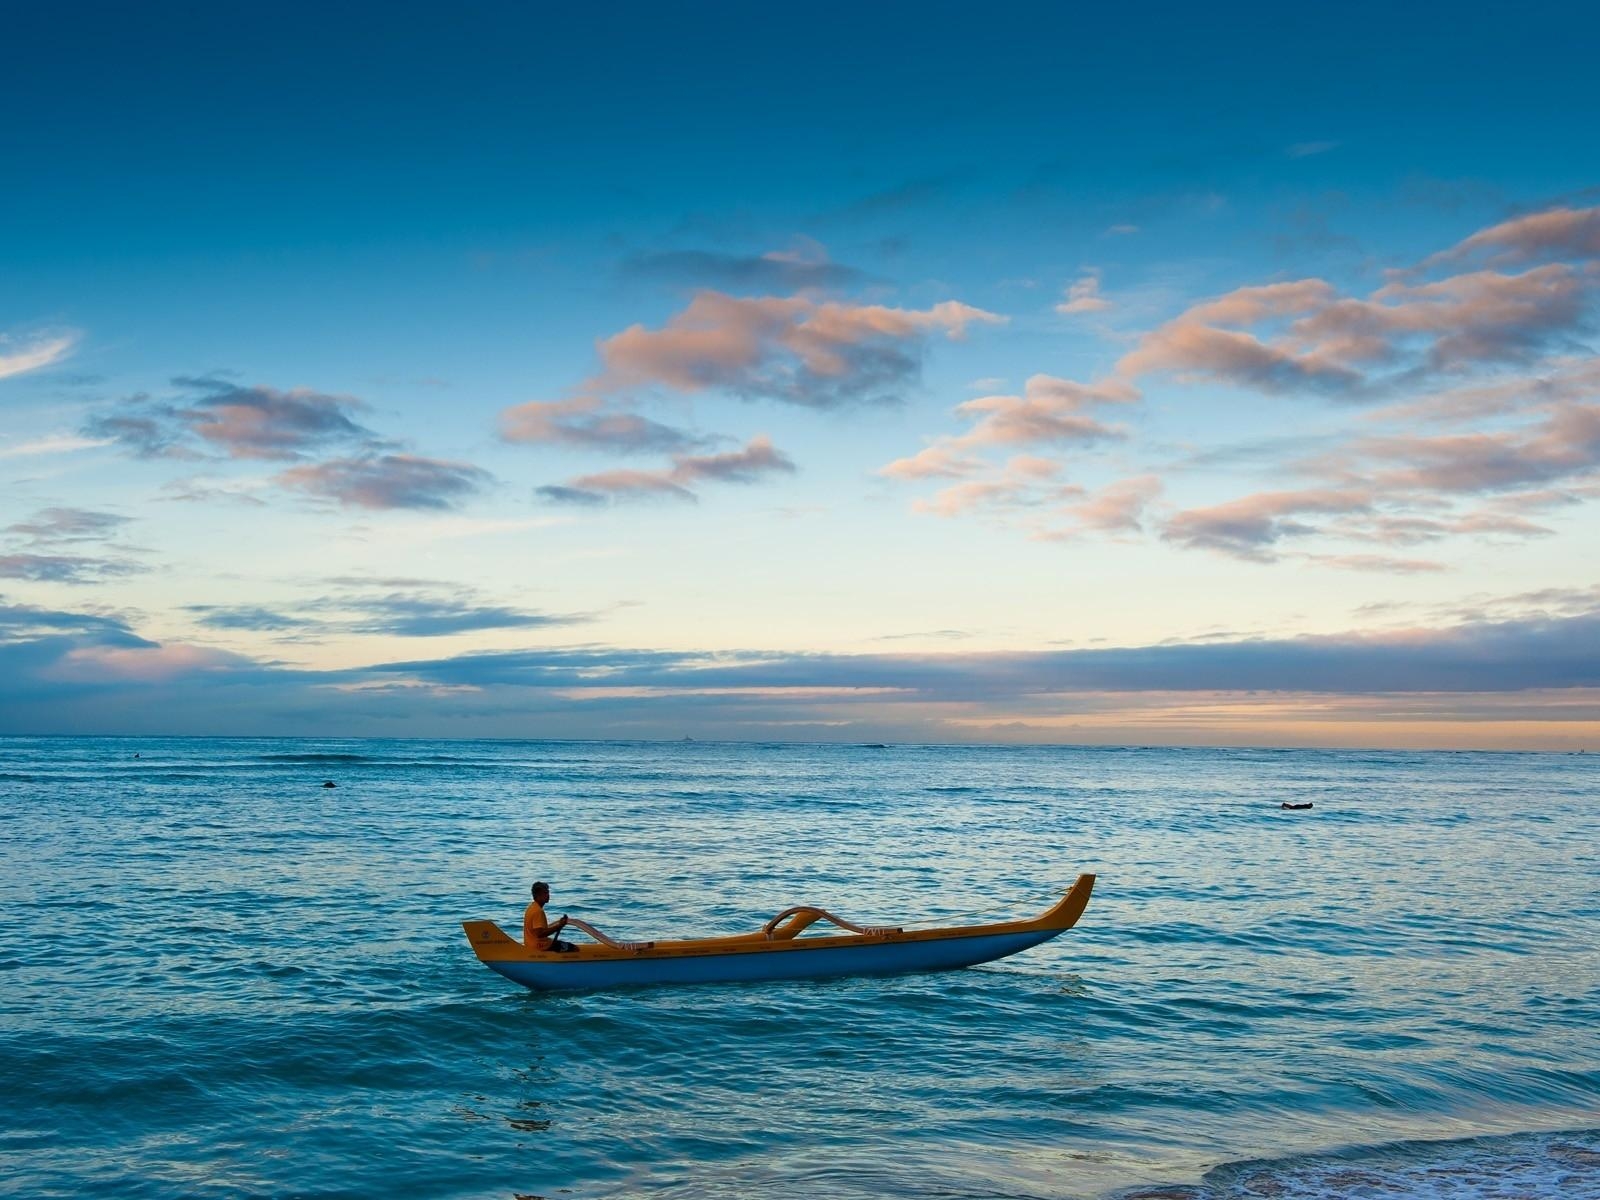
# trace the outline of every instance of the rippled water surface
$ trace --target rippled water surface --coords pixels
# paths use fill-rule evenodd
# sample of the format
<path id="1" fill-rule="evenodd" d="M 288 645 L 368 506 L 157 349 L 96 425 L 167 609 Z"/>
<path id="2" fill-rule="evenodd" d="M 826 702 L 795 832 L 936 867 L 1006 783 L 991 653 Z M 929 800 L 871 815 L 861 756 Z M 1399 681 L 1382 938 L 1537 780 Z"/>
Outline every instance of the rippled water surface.
<path id="1" fill-rule="evenodd" d="M 376 741 L 0 739 L 0 1118 L 0 1189 L 27 1196 L 664 1196 L 1169 1197 L 1186 1200 L 1255 1196 L 1600 1197 L 1599 756 L 1156 750 Z M 553 904 L 625 938 L 742 931 L 802 900 L 872 923 L 929 923 L 1032 914 L 1082 871 L 1101 877 L 1079 927 L 1048 945 L 987 967 L 929 976 L 537 996 L 478 965 L 456 923 L 484 916 L 514 928 L 533 877 L 552 881 Z"/>

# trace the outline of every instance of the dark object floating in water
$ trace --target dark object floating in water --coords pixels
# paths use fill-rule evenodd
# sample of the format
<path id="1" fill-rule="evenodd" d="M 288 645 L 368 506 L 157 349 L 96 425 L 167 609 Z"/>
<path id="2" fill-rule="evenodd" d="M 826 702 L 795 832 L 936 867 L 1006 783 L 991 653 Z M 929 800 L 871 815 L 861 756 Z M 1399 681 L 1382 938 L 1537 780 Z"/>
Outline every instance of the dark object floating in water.
<path id="1" fill-rule="evenodd" d="M 332 781 L 326 781 L 321 786 L 325 789 L 337 788 L 337 784 Z"/>
<path id="2" fill-rule="evenodd" d="M 888 749 L 887 745 L 882 743 L 866 743 L 861 744 L 861 748 L 876 749 Z"/>
<path id="3" fill-rule="evenodd" d="M 142 753 L 136 752 L 133 757 L 136 759 L 142 758 Z"/>
<path id="4" fill-rule="evenodd" d="M 1280 808 L 1288 810 L 1305 810 L 1313 808 L 1313 802 L 1296 803 L 1282 802 Z"/>

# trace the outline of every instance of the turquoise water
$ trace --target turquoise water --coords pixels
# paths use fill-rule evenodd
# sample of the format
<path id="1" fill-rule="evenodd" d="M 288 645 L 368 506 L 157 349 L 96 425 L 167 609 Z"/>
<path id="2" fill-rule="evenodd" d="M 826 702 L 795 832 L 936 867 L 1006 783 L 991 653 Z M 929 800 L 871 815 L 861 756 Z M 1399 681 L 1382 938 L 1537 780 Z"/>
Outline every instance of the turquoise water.
<path id="1" fill-rule="evenodd" d="M 0 897 L 0 1188 L 15 1195 L 406 1197 L 868 1197 L 1600 1196 L 1600 905 L 1595 835 L 1600 756 L 1159 750 L 187 739 L 0 739 Z M 932 976 L 538 996 L 478 965 L 456 922 L 484 916 L 514 927 L 533 877 L 552 881 L 553 904 L 626 939 L 741 931 L 802 900 L 872 923 L 936 923 L 1042 910 L 1082 870 L 1101 878 L 1079 927 L 1046 946 L 986 967 Z"/>

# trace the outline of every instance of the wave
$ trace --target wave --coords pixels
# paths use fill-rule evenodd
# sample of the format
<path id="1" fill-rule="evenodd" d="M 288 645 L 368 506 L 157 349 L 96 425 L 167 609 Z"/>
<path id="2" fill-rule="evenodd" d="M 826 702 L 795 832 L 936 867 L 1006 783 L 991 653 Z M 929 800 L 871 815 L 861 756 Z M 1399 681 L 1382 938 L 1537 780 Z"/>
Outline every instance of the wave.
<path id="1" fill-rule="evenodd" d="M 354 753 L 336 753 L 311 752 L 307 753 L 290 753 L 257 755 L 257 761 L 307 764 L 324 763 L 353 763 L 370 761 L 371 756 Z"/>
<path id="2" fill-rule="evenodd" d="M 1356 1196 L 1377 1200 L 1547 1200 L 1600 1200 L 1600 1128 L 1556 1133 L 1534 1133 L 1440 1141 L 1404 1141 L 1315 1154 L 1239 1161 L 1215 1167 L 1196 1185 L 1141 1187 L 1116 1192 L 1113 1200 L 1245 1200 L 1269 1196 L 1279 1200 L 1336 1200 Z"/>

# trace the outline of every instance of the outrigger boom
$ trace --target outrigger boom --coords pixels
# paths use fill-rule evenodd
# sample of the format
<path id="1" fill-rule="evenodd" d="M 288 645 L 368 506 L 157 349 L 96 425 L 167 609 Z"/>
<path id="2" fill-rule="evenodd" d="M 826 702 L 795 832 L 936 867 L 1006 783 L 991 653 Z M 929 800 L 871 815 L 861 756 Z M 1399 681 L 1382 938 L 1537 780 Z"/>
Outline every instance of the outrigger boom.
<path id="1" fill-rule="evenodd" d="M 646 985 L 779 980 L 934 971 L 964 967 L 1003 958 L 1052 939 L 1076 924 L 1089 900 L 1096 876 L 1083 873 L 1060 901 L 1032 919 L 965 927 L 920 930 L 853 924 L 813 905 L 785 909 L 754 933 L 689 940 L 644 942 L 619 942 L 575 918 L 568 923 L 596 940 L 568 952 L 529 950 L 489 920 L 462 923 L 477 958 L 502 976 L 533 989 L 591 989 Z M 802 938 L 801 932 L 824 920 L 842 932 Z"/>

